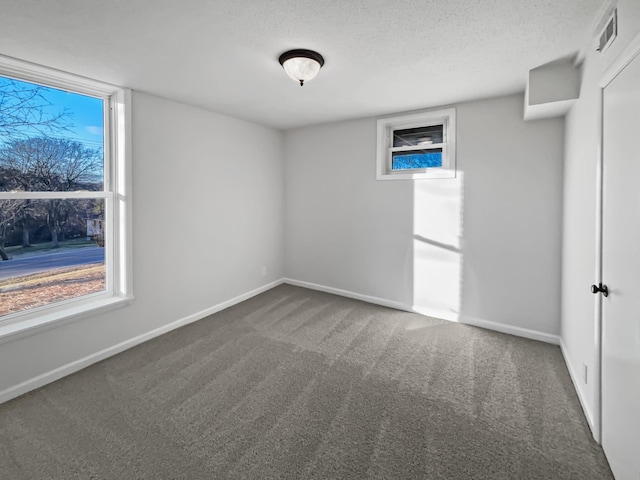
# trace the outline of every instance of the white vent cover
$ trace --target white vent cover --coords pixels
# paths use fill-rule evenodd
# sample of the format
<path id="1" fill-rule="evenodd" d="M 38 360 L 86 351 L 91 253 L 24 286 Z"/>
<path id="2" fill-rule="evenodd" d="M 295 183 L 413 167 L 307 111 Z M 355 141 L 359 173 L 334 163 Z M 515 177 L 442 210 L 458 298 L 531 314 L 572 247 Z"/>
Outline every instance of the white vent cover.
<path id="1" fill-rule="evenodd" d="M 617 8 L 612 13 L 604 28 L 601 33 L 599 37 L 597 50 L 602 53 L 606 51 L 613 42 L 617 35 Z"/>

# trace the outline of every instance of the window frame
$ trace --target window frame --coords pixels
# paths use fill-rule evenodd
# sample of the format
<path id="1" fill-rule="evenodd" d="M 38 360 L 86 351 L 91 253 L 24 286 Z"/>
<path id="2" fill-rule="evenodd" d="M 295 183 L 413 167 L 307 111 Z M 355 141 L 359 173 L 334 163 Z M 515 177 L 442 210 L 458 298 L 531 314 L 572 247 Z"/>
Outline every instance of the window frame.
<path id="1" fill-rule="evenodd" d="M 377 146 L 376 179 L 381 180 L 413 180 L 439 178 L 456 178 L 456 108 L 448 108 L 447 109 L 431 110 L 415 113 L 379 119 L 377 121 Z M 431 167 L 419 169 L 392 169 L 392 156 L 395 151 L 408 151 L 429 150 L 431 149 L 442 149 L 442 167 Z M 393 147 L 393 133 L 398 130 L 433 126 L 443 125 L 443 141 L 439 144 L 434 144 L 398 147 Z"/>
<path id="2" fill-rule="evenodd" d="M 131 162 L 131 91 L 114 85 L 8 57 L 0 55 L 0 75 L 45 86 L 103 99 L 104 106 L 104 187 L 102 191 L 42 192 L 0 192 L 0 200 L 43 199 L 69 199 L 90 198 L 103 199 L 105 203 L 105 276 L 106 287 L 104 291 L 78 297 L 9 314 L 0 318 L 0 340 L 47 326 L 78 319 L 94 314 L 129 304 L 133 300 L 132 281 Z"/>

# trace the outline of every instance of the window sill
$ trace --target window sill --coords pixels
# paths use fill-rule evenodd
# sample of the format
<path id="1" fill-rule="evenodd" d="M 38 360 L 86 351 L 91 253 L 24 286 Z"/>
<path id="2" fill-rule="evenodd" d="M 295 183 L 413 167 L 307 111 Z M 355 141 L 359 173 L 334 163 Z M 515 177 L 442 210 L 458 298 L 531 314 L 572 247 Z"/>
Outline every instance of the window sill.
<path id="1" fill-rule="evenodd" d="M 426 171 L 421 171 L 413 173 L 407 171 L 400 173 L 392 173 L 388 172 L 382 173 L 379 172 L 376 178 L 378 180 L 412 180 L 435 179 L 451 179 L 456 178 L 456 171 L 449 169 L 434 169 L 436 168 Z"/>
<path id="2" fill-rule="evenodd" d="M 81 302 L 74 302 L 74 304 L 60 309 L 55 309 L 37 314 L 28 315 L 22 318 L 17 318 L 4 324 L 0 324 L 0 344 L 35 334 L 69 323 L 81 320 L 90 316 L 121 308 L 131 304 L 133 300 L 133 296 L 109 296 L 85 300 Z"/>

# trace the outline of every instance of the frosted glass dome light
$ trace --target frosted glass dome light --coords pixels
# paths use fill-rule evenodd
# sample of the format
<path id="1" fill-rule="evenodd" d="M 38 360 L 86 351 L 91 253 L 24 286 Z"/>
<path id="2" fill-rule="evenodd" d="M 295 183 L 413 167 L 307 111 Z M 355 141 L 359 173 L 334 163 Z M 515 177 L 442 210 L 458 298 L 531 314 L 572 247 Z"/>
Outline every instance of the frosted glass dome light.
<path id="1" fill-rule="evenodd" d="M 285 52 L 280 56 L 279 61 L 282 66 L 289 77 L 300 83 L 301 87 L 305 82 L 314 78 L 318 73 L 320 69 L 324 64 L 324 59 L 319 53 L 309 50 L 298 49 Z"/>

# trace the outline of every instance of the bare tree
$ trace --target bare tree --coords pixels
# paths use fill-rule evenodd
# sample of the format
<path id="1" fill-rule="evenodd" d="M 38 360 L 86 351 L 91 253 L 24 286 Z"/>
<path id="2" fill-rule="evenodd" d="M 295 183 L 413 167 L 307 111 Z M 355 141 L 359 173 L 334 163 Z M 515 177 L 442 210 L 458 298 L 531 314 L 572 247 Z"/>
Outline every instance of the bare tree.
<path id="1" fill-rule="evenodd" d="M 55 113 L 49 113 L 45 111 L 51 104 L 45 97 L 45 87 L 32 83 L 19 81 L 4 77 L 0 77 L 0 145 L 18 139 L 24 139 L 34 135 L 48 135 L 63 132 L 69 128 L 70 112 L 65 109 Z M 2 200 L 0 204 L 0 258 L 8 260 L 8 256 L 4 248 L 5 239 L 10 227 L 15 228 L 15 223 L 21 215 L 21 210 L 25 202 L 16 202 Z M 20 172 L 5 168 L 0 170 L 0 191 L 7 191 L 19 188 L 15 181 L 20 179 Z"/>
<path id="2" fill-rule="evenodd" d="M 0 167 L 4 167 L 7 172 L 13 172 L 14 176 L 8 180 L 20 190 L 25 191 L 70 191 L 78 189 L 92 189 L 101 188 L 102 170 L 103 159 L 101 149 L 92 149 L 84 147 L 80 142 L 66 139 L 43 137 L 11 140 L 0 151 Z"/>
<path id="3" fill-rule="evenodd" d="M 18 216 L 21 206 L 21 202 L 6 200 L 0 200 L 0 258 L 3 260 L 9 260 L 8 255 L 4 249 L 7 235 L 15 225 L 16 216 Z M 15 180 L 19 177 L 18 172 L 0 166 L 0 191 L 8 191 L 16 188 Z"/>
<path id="4" fill-rule="evenodd" d="M 82 190 L 97 190 L 101 188 L 103 160 L 101 149 L 90 149 L 75 141 L 64 139 L 39 137 L 13 140 L 0 149 L 0 166 L 7 177 L 4 183 L 14 185 L 14 189 L 24 191 L 52 192 Z M 51 234 L 53 248 L 57 248 L 59 240 L 69 216 L 73 213 L 73 202 L 57 199 L 43 201 L 46 206 L 46 222 Z M 19 217 L 27 219 L 26 212 Z"/>
<path id="5" fill-rule="evenodd" d="M 23 201 L 0 200 L 0 258 L 3 260 L 9 260 L 9 257 L 4 248 L 7 235 L 15 229 L 16 218 L 20 213 Z"/>
<path id="6" fill-rule="evenodd" d="M 36 135 L 47 135 L 61 132 L 69 128 L 70 111 L 64 109 L 56 113 L 46 113 L 46 108 L 51 105 L 44 95 L 45 87 L 30 83 L 18 81 L 6 78 L 2 78 L 0 82 L 0 141 Z"/>

